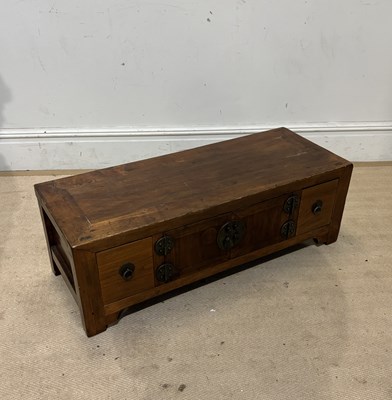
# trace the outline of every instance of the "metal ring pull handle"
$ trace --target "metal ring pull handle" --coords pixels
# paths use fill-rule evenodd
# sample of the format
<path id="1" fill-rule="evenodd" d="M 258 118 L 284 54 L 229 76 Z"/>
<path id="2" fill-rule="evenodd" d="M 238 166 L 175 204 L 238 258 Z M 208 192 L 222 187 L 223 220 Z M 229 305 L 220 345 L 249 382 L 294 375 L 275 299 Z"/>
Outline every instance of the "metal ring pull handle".
<path id="1" fill-rule="evenodd" d="M 134 265 L 130 263 L 126 263 L 120 268 L 119 273 L 122 278 L 126 281 L 128 281 L 132 279 L 134 273 L 135 267 Z"/>
<path id="2" fill-rule="evenodd" d="M 321 200 L 317 200 L 313 205 L 312 207 L 312 211 L 314 215 L 316 215 L 320 214 L 322 210 L 323 202 Z"/>

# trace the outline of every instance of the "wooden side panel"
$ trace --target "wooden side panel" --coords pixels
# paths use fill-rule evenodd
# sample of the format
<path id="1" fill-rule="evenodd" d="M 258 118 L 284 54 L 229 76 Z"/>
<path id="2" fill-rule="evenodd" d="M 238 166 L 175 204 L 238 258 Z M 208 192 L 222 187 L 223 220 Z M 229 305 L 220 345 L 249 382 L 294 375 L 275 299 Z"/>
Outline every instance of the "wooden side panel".
<path id="1" fill-rule="evenodd" d="M 60 272 L 53 259 L 51 250 L 51 246 L 55 244 L 54 233 L 54 228 L 49 219 L 45 211 L 41 205 L 39 203 L 39 208 L 42 221 L 43 225 L 46 242 L 52 271 L 56 276 L 60 275 Z"/>
<path id="2" fill-rule="evenodd" d="M 75 283 L 76 294 L 84 328 L 87 336 L 92 336 L 106 330 L 107 326 L 103 302 L 95 253 L 74 249 L 73 252 L 73 262 L 72 267 Z"/>
<path id="3" fill-rule="evenodd" d="M 351 178 L 353 168 L 353 164 L 349 164 L 343 171 L 342 175 L 339 180 L 339 184 L 337 189 L 334 209 L 332 215 L 330 227 L 328 237 L 326 244 L 332 243 L 336 241 L 339 233 L 342 218 L 346 199 Z"/>
<path id="4" fill-rule="evenodd" d="M 152 237 L 101 252 L 97 253 L 97 261 L 104 305 L 125 297 L 134 295 L 154 287 L 153 259 L 152 252 Z M 135 268 L 131 280 L 124 280 L 120 274 L 121 267 L 128 263 L 132 264 Z"/>
<path id="5" fill-rule="evenodd" d="M 302 195 L 299 213 L 297 230 L 297 234 L 301 234 L 329 224 L 331 220 L 335 202 L 336 192 L 338 185 L 338 179 L 334 180 L 314 186 L 303 190 Z M 320 204 L 320 210 L 318 213 L 314 211 L 316 204 Z"/>
<path id="6" fill-rule="evenodd" d="M 44 231 L 48 248 L 49 256 L 53 273 L 57 275 L 61 274 L 69 286 L 70 284 L 70 289 L 73 295 L 75 294 L 73 273 L 71 268 L 72 250 L 62 234 L 54 225 L 46 213 L 45 209 L 40 204 L 39 206 L 42 220 L 44 227 Z"/>

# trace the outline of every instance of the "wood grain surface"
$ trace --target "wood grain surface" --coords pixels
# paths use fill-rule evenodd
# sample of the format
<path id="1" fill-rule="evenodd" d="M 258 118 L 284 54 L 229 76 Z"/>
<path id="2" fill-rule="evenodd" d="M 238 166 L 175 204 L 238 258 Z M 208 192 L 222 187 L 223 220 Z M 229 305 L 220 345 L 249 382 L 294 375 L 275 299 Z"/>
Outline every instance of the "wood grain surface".
<path id="1" fill-rule="evenodd" d="M 89 337 L 101 332 L 117 318 L 115 314 L 126 307 L 240 264 L 311 238 L 321 243 L 331 243 L 337 239 L 352 169 L 351 163 L 284 128 L 251 135 L 194 149 L 39 184 L 35 186 L 54 274 L 61 273 L 79 305 L 85 330 Z M 156 241 L 165 236 L 172 240 L 171 249 L 159 255 L 155 248 Z M 286 207 L 294 197 L 296 206 Z M 123 273 L 125 266 L 128 270 L 127 276 Z M 171 274 L 168 279 L 167 266 Z"/>
<path id="2" fill-rule="evenodd" d="M 153 259 L 152 254 L 152 241 L 150 237 L 142 240 L 101 252 L 97 253 L 97 260 L 101 285 L 103 300 L 105 304 L 116 301 L 130 294 L 136 294 L 154 287 Z M 128 263 L 133 264 L 135 269 L 131 280 L 124 280 L 119 273 L 120 267 Z"/>
<path id="3" fill-rule="evenodd" d="M 60 227 L 72 247 L 83 247 L 92 251 L 144 237 L 164 226 L 174 227 L 200 220 L 200 214 L 209 211 L 216 216 L 218 207 L 222 210 L 240 206 L 242 201 L 255 203 L 267 198 L 281 190 L 285 193 L 293 182 L 302 182 L 309 185 L 314 177 L 346 167 L 349 162 L 284 128 L 280 128 L 270 131 L 254 134 L 185 151 L 56 180 L 36 185 L 36 193 L 44 207 Z M 103 241 L 95 247 L 97 241 Z"/>

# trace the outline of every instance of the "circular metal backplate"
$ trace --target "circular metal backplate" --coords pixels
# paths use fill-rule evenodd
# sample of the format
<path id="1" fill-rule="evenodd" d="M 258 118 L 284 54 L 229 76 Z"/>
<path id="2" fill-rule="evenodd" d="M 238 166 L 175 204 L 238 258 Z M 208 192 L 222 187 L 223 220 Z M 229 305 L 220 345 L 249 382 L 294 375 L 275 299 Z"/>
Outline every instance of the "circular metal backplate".
<path id="1" fill-rule="evenodd" d="M 296 229 L 295 222 L 291 220 L 289 220 L 282 225 L 281 230 L 281 236 L 287 239 L 288 238 L 294 236 L 295 234 Z"/>
<path id="2" fill-rule="evenodd" d="M 217 236 L 217 243 L 220 249 L 224 250 L 228 250 L 239 244 L 243 238 L 245 234 L 246 230 L 246 224 L 242 221 L 236 220 L 234 221 L 230 221 L 224 224 L 220 229 Z"/>
<path id="3" fill-rule="evenodd" d="M 168 255 L 170 253 L 174 246 L 174 239 L 170 236 L 166 235 L 156 241 L 154 248 L 157 255 L 164 256 Z"/>
<path id="4" fill-rule="evenodd" d="M 169 263 L 164 263 L 157 268 L 156 273 L 156 279 L 160 282 L 166 283 L 173 279 L 173 278 L 176 274 L 176 271 L 174 265 Z"/>
<path id="5" fill-rule="evenodd" d="M 287 198 L 284 204 L 283 209 L 285 213 L 290 214 L 298 207 L 299 203 L 299 197 L 296 195 L 291 195 L 291 196 Z"/>

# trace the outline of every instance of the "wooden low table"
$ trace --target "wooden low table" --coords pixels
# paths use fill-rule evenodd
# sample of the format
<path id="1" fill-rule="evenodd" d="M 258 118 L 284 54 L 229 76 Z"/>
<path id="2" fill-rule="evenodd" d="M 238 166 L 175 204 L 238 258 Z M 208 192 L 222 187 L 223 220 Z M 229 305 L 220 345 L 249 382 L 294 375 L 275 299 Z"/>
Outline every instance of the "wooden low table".
<path id="1" fill-rule="evenodd" d="M 122 311 L 135 304 L 225 270 L 312 238 L 327 245 L 337 239 L 352 169 L 351 163 L 284 128 L 280 128 L 189 150 L 37 184 L 35 188 L 44 227 L 53 272 L 57 275 L 61 274 L 79 306 L 85 330 L 89 337 L 101 332 L 117 320 Z"/>

